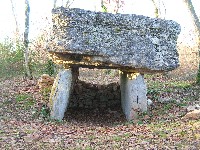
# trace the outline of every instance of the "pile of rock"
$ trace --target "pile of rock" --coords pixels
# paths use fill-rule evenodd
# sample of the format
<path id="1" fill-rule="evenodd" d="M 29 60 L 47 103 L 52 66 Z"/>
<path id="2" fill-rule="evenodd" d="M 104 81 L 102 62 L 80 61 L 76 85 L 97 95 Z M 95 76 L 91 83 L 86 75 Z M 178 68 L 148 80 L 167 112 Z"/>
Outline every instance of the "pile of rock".
<path id="1" fill-rule="evenodd" d="M 75 84 L 74 87 L 74 89 L 70 98 L 69 103 L 69 108 L 98 108 L 113 107 L 118 106 L 121 104 L 120 87 L 118 83 L 113 83 L 106 85 L 101 85 L 97 84 L 87 83 L 83 81 L 78 80 Z"/>
<path id="2" fill-rule="evenodd" d="M 40 90 L 47 89 L 51 88 L 54 82 L 54 77 L 52 77 L 47 74 L 43 74 L 38 81 L 38 85 Z"/>

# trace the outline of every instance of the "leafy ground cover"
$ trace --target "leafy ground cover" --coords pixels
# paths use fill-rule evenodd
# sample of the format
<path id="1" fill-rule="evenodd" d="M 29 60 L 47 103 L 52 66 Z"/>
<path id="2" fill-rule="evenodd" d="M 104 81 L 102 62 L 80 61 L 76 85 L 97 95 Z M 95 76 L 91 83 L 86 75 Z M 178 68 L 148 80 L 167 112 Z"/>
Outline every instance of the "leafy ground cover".
<path id="1" fill-rule="evenodd" d="M 183 119 L 183 117 L 186 113 L 187 106 L 200 103 L 200 87 L 190 81 L 178 81 L 158 75 L 154 76 L 145 76 L 148 86 L 148 98 L 153 101 L 153 105 L 150 107 L 148 112 L 140 114 L 136 120 L 128 122 L 125 118 L 120 107 L 101 109 L 69 109 L 66 113 L 64 120 L 60 122 L 49 119 L 49 111 L 43 101 L 48 98 L 48 94 L 46 95 L 39 92 L 37 85 L 37 79 L 29 80 L 22 78 L 14 78 L 0 81 L 0 149 L 83 149 L 87 150 L 98 149 L 180 149 L 191 149 L 196 150 L 200 149 L 200 120 L 191 120 Z M 80 73 L 80 78 L 89 82 L 93 82 L 98 83 L 104 81 L 104 83 L 113 82 L 118 80 L 115 73 L 111 72 L 98 73 L 96 72 L 92 73 L 86 77 L 87 71 Z M 106 73 L 109 77 L 103 75 Z"/>

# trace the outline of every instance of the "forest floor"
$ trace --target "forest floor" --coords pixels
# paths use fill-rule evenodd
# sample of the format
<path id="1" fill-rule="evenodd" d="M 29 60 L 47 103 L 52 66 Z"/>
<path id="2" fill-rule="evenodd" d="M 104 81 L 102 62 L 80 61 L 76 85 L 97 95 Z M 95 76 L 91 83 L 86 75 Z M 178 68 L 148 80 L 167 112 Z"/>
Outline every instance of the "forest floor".
<path id="1" fill-rule="evenodd" d="M 39 92 L 36 79 L 30 80 L 20 77 L 0 80 L 0 149 L 25 149 L 29 150 L 34 149 L 83 149 L 87 150 L 98 149 L 131 149 L 135 150 L 146 149 L 169 149 L 200 150 L 200 120 L 190 119 L 183 118 L 187 112 L 186 109 L 189 105 L 200 104 L 200 87 L 191 81 L 178 81 L 159 75 L 149 76 L 145 76 L 148 87 L 148 96 L 153 102 L 153 106 L 149 107 L 148 112 L 140 114 L 136 120 L 132 121 L 126 121 L 125 117 L 120 107 L 100 109 L 68 109 L 66 113 L 63 121 L 59 121 L 51 120 L 48 115 L 49 113 L 47 108 L 42 101 L 42 99 L 48 99 L 48 94 L 46 97 Z M 107 84 L 113 82 L 117 82 L 118 78 L 115 73 L 109 72 L 105 73 L 95 72 L 88 74 L 88 70 L 80 74 L 80 79 L 95 84 Z"/>

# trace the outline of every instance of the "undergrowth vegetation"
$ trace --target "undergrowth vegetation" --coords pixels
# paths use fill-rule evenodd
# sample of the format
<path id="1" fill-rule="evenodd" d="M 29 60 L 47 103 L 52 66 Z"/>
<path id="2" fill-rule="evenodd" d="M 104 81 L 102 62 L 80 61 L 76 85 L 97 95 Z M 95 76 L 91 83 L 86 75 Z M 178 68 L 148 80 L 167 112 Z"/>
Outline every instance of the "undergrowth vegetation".
<path id="1" fill-rule="evenodd" d="M 0 43 L 0 78 L 13 76 L 20 75 L 24 72 L 23 65 L 23 48 L 21 44 L 19 43 L 18 42 L 15 46 L 14 44 L 11 40 L 7 39 L 4 42 Z"/>
<path id="2" fill-rule="evenodd" d="M 0 43 L 0 79 L 4 79 L 14 77 L 21 76 L 25 75 L 24 64 L 24 49 L 22 41 L 21 43 L 20 41 L 15 44 L 11 39 L 6 39 L 5 41 Z M 55 73 L 54 68 L 56 67 L 55 66 L 51 60 L 48 60 L 48 56 L 46 50 L 45 52 L 44 48 L 40 48 L 38 51 L 37 45 L 35 46 L 30 47 L 29 53 L 30 57 L 29 64 L 31 72 L 33 75 L 33 76 L 37 77 L 42 74 L 45 73 L 49 74 L 50 75 L 54 75 Z"/>

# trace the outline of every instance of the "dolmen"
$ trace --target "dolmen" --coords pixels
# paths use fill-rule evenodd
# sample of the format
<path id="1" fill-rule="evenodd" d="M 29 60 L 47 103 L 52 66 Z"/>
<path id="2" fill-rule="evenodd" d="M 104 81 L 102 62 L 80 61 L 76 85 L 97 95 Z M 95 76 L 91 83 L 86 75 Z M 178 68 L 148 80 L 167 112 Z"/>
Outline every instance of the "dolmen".
<path id="1" fill-rule="evenodd" d="M 47 48 L 51 58 L 54 62 L 63 66 L 63 69 L 60 70 L 54 82 L 51 92 L 50 101 L 51 113 L 51 117 L 55 119 L 62 120 L 68 105 L 71 92 L 78 76 L 78 68 L 80 67 L 106 69 L 116 69 L 120 70 L 120 79 L 121 101 L 122 108 L 127 120 L 131 120 L 136 118 L 138 111 L 144 112 L 147 111 L 147 88 L 144 79 L 144 74 L 151 73 L 160 73 L 173 70 L 179 66 L 178 53 L 176 47 L 177 39 L 181 29 L 179 24 L 174 21 L 155 18 L 150 18 L 145 16 L 132 14 L 115 14 L 100 12 L 96 12 L 75 8 L 68 8 L 60 7 L 52 10 L 53 29 L 50 39 L 47 44 Z"/>

